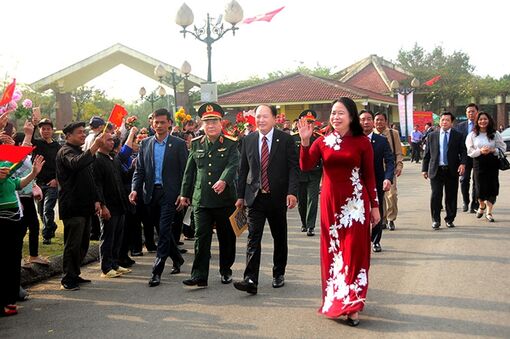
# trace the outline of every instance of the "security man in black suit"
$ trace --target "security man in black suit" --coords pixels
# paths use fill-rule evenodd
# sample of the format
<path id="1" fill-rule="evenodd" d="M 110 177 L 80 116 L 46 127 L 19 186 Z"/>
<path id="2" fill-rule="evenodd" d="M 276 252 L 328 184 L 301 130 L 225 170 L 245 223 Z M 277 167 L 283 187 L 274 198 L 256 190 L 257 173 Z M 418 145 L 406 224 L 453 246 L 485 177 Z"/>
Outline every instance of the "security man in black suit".
<path id="1" fill-rule="evenodd" d="M 136 164 L 136 169 L 133 175 L 132 184 L 132 190 L 129 197 L 130 202 L 135 206 L 137 199 L 141 198 L 149 207 L 150 214 L 155 224 L 159 224 L 159 238 L 157 246 L 157 255 L 153 265 L 152 275 L 149 281 L 149 287 L 159 286 L 167 257 L 170 256 L 173 262 L 172 274 L 180 274 L 180 268 L 184 262 L 171 231 L 177 204 L 180 200 L 179 195 L 188 153 L 185 141 L 169 134 L 169 128 L 172 122 L 169 111 L 161 107 L 153 113 L 152 126 L 155 131 L 154 135 L 143 140 L 140 146 Z M 143 192 L 143 197 L 137 197 L 139 192 Z"/>
<path id="2" fill-rule="evenodd" d="M 430 179 L 431 189 L 432 190 L 430 206 L 432 219 L 432 229 L 437 230 L 441 226 L 440 217 L 444 186 L 446 217 L 444 219 L 448 228 L 453 228 L 457 209 L 457 197 L 459 181 L 459 175 L 464 175 L 467 154 L 464 137 L 461 133 L 452 128 L 454 117 L 452 113 L 448 112 L 443 112 L 440 116 L 440 130 L 431 133 L 427 140 L 427 144 L 422 165 L 422 173 L 425 179 Z"/>
<path id="3" fill-rule="evenodd" d="M 221 120 L 224 115 L 224 111 L 220 105 L 213 103 L 205 103 L 199 108 L 198 112 L 204 125 L 205 135 L 194 138 L 191 143 L 191 148 L 186 167 L 182 184 L 179 211 L 192 204 L 195 221 L 195 256 L 191 273 L 191 278 L 183 281 L 184 285 L 205 287 L 208 283 L 209 267 L 213 227 L 215 223 L 219 246 L 219 263 L 222 284 L 228 284 L 232 282 L 232 272 L 231 268 L 235 260 L 236 237 L 229 220 L 229 216 L 235 211 L 236 193 L 235 181 L 239 160 L 237 141 L 233 138 L 223 134 Z"/>
<path id="4" fill-rule="evenodd" d="M 473 176 L 473 182 L 471 186 L 471 197 L 469 191 L 472 174 L 473 162 L 473 158 L 467 157 L 464 175 L 461 175 L 460 180 L 461 191 L 463 199 L 463 212 L 475 213 L 479 206 L 478 199 Z M 467 138 L 468 134 L 472 132 L 475 122 L 476 115 L 478 114 L 478 107 L 475 103 L 471 103 L 466 106 L 466 115 L 467 119 L 456 126 L 457 131 L 463 134 L 464 140 Z"/>
<path id="5" fill-rule="evenodd" d="M 395 158 L 391 149 L 389 142 L 383 134 L 379 134 L 373 133 L 374 127 L 374 116 L 373 112 L 366 110 L 361 110 L 359 115 L 361 124 L 365 135 L 370 139 L 372 144 L 374 157 L 374 168 L 375 172 L 377 193 L 379 202 L 379 209 L 382 216 L 383 210 L 384 192 L 390 190 L 394 176 L 395 162 Z M 372 228 L 372 233 L 371 237 L 372 245 L 372 250 L 375 252 L 381 252 L 382 248 L 380 242 L 382 235 L 382 219 L 377 225 Z"/>
<path id="6" fill-rule="evenodd" d="M 322 175 L 322 163 L 319 163 L 315 168 L 310 171 L 303 171 L 299 170 L 299 182 L 298 209 L 302 225 L 301 230 L 303 232 L 307 232 L 307 236 L 314 236 L 314 232 L 317 214 L 320 188 L 320 183 Z M 317 118 L 317 113 L 313 110 L 308 109 L 300 113 L 299 118 L 305 117 L 309 124 L 314 124 Z M 301 139 L 298 132 L 294 132 L 292 136 L 296 146 L 297 152 L 299 152 L 301 141 Z M 310 145 L 321 135 L 317 132 L 314 132 L 310 140 Z"/>
<path id="7" fill-rule="evenodd" d="M 252 294 L 257 294 L 261 251 L 261 241 L 266 218 L 274 240 L 273 267 L 273 278 L 272 287 L 277 288 L 284 286 L 284 277 L 288 253 L 286 208 L 293 208 L 297 205 L 298 183 L 298 157 L 294 141 L 290 135 L 275 128 L 277 111 L 275 106 L 261 105 L 257 107 L 255 115 L 258 131 L 250 134 L 243 139 L 239 171 L 236 207 L 247 206 L 248 226 L 247 262 L 243 280 L 234 282 L 235 288 Z"/>

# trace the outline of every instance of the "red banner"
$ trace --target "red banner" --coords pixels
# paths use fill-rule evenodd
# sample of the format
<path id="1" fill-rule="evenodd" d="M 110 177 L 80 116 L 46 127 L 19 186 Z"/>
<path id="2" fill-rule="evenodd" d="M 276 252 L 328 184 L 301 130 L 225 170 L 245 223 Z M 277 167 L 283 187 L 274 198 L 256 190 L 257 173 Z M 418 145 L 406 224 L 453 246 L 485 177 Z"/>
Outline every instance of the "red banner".
<path id="1" fill-rule="evenodd" d="M 425 124 L 428 123 L 433 123 L 433 112 L 429 111 L 414 111 L 413 114 L 413 120 L 414 126 L 419 125 L 419 126 L 418 130 L 422 132 L 424 131 Z"/>
<path id="2" fill-rule="evenodd" d="M 7 145 L 2 144 L 0 147 L 0 161 L 6 161 L 10 162 L 14 164 L 19 162 L 23 160 L 26 156 L 30 154 L 34 148 L 34 147 Z"/>

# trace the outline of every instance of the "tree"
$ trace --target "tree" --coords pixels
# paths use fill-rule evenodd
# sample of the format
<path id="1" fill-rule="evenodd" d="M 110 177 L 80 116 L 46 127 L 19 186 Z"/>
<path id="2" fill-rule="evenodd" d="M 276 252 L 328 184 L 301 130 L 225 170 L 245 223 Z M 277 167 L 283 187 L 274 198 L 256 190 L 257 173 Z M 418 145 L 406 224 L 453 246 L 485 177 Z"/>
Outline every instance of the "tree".
<path id="1" fill-rule="evenodd" d="M 81 121 L 84 110 L 84 107 L 86 103 L 90 102 L 94 91 L 93 87 L 81 86 L 74 90 L 71 94 L 71 96 L 74 102 L 73 105 L 74 119 L 77 121 Z"/>
<path id="2" fill-rule="evenodd" d="M 413 48 L 408 51 L 401 49 L 398 54 L 397 61 L 400 67 L 414 75 L 421 82 L 426 81 L 436 76 L 440 75 L 442 79 L 428 89 L 424 87 L 418 92 L 425 95 L 426 99 L 432 108 L 438 109 L 444 105 L 448 104 L 448 109 L 455 113 L 455 104 L 460 98 L 464 98 L 468 96 L 467 83 L 473 79 L 474 66 L 470 64 L 470 59 L 468 55 L 461 51 L 455 51 L 449 55 L 444 51 L 443 46 L 438 46 L 428 53 L 416 43 Z"/>

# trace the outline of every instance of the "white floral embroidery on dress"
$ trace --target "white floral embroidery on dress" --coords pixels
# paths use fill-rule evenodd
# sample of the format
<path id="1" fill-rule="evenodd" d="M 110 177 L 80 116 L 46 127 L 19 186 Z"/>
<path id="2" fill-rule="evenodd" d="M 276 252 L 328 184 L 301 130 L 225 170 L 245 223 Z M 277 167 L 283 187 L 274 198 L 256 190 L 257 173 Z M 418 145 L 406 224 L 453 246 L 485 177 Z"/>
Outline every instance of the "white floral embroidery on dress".
<path id="1" fill-rule="evenodd" d="M 340 243 L 338 231 L 342 228 L 351 228 L 353 220 L 362 223 L 365 221 L 365 214 L 364 203 L 362 197 L 362 187 L 359 176 L 359 168 L 355 167 L 351 173 L 351 180 L 353 188 L 353 196 L 346 199 L 346 203 L 342 206 L 340 213 L 335 213 L 335 224 L 330 226 L 330 245 L 328 249 L 328 253 L 333 253 L 333 261 L 329 269 L 330 278 L 328 279 L 325 291 L 324 303 L 322 309 L 323 313 L 327 312 L 333 304 L 333 300 L 342 300 L 344 308 L 350 305 L 365 301 L 365 299 L 359 297 L 359 293 L 367 286 L 367 278 L 366 269 L 361 268 L 354 283 L 348 285 L 346 281 L 346 276 L 348 275 L 349 267 L 343 263 L 342 251 L 340 251 Z M 355 296 L 355 300 L 350 300 L 350 294 L 351 290 Z"/>
<path id="2" fill-rule="evenodd" d="M 341 137 L 335 132 L 333 132 L 324 138 L 324 142 L 326 145 L 327 146 L 334 149 L 335 150 L 339 150 L 341 149 L 340 145 L 342 141 Z"/>

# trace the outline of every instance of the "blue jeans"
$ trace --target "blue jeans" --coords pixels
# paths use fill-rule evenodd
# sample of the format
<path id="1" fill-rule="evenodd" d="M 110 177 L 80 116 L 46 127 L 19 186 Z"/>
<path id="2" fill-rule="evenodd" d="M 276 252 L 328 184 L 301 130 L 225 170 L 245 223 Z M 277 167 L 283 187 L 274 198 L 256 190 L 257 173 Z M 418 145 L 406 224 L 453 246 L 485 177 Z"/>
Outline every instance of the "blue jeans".
<path id="1" fill-rule="evenodd" d="M 39 214 L 43 222 L 42 235 L 44 239 L 49 239 L 54 238 L 57 227 L 55 220 L 55 213 L 54 211 L 57 200 L 58 194 L 58 187 L 52 187 L 45 185 L 40 186 L 43 194 L 43 197 L 38 205 Z"/>

